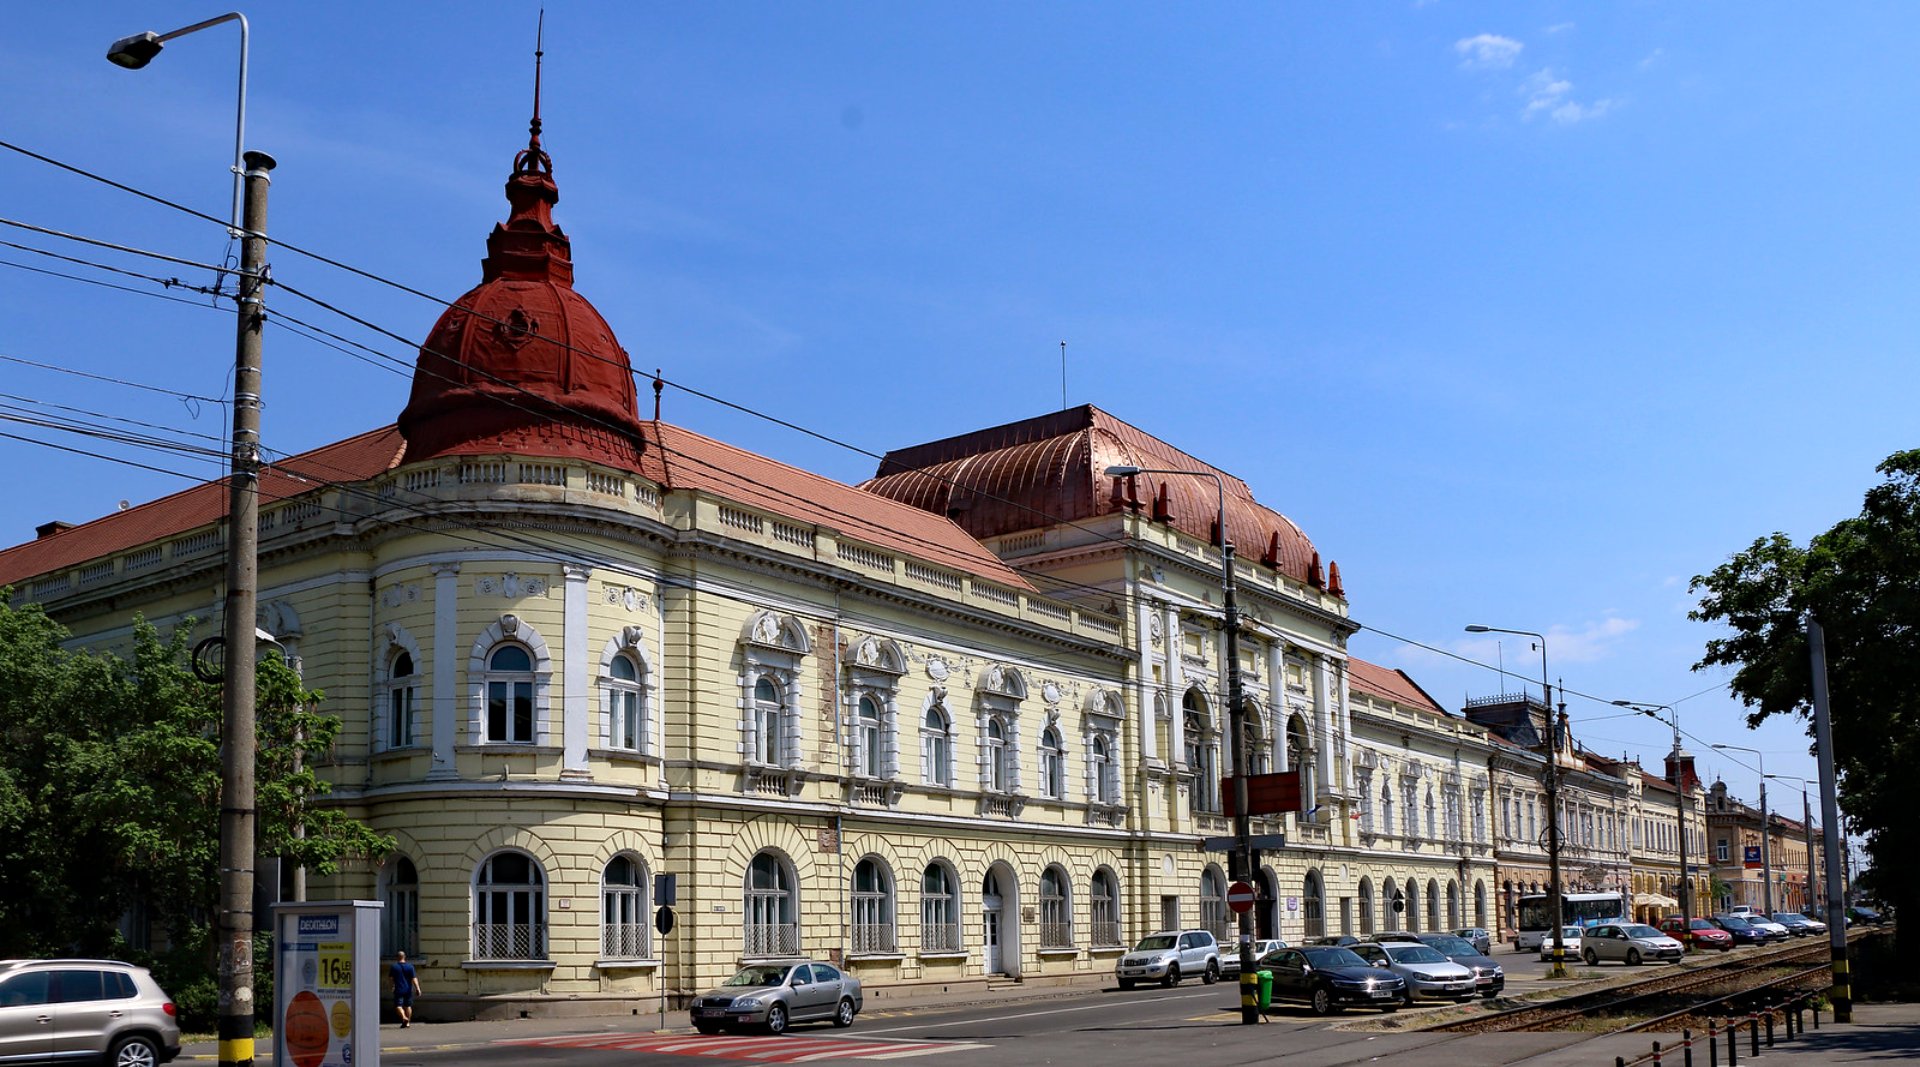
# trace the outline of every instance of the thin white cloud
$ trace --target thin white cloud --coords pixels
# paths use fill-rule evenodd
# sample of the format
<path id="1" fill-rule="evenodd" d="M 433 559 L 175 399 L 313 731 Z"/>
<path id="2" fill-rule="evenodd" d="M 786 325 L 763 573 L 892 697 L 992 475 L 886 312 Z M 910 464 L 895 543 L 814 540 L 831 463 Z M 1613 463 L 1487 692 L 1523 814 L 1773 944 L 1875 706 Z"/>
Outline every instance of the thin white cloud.
<path id="1" fill-rule="evenodd" d="M 1525 46 L 1520 41 L 1494 34 L 1484 33 L 1456 41 L 1453 47 L 1458 55 L 1462 57 L 1460 65 L 1462 69 L 1475 70 L 1504 69 L 1512 66 Z"/>
<path id="2" fill-rule="evenodd" d="M 1550 35 L 1556 35 L 1573 30 L 1575 27 L 1575 23 L 1569 21 L 1559 23 L 1546 27 L 1543 32 Z"/>
<path id="3" fill-rule="evenodd" d="M 1575 629 L 1557 625 L 1547 630 L 1547 648 L 1552 665 L 1601 662 L 1612 657 L 1623 638 L 1640 627 L 1639 620 L 1610 616 Z M 1526 676 L 1532 671 L 1537 675 L 1539 651 L 1533 640 L 1524 636 L 1489 634 L 1455 641 L 1452 651 L 1481 663 L 1503 662 L 1509 675 Z"/>
<path id="4" fill-rule="evenodd" d="M 1640 61 L 1638 65 L 1641 70 L 1645 70 L 1660 62 L 1664 56 L 1664 49 L 1660 48 L 1656 48 L 1649 54 Z"/>
<path id="5" fill-rule="evenodd" d="M 1543 68 L 1524 79 L 1518 91 L 1526 100 L 1521 113 L 1522 119 L 1528 121 L 1543 116 L 1560 125 L 1570 125 L 1604 116 L 1616 105 L 1616 101 L 1606 97 L 1586 104 L 1572 98 L 1573 84 L 1568 80 L 1559 76 L 1550 68 Z"/>

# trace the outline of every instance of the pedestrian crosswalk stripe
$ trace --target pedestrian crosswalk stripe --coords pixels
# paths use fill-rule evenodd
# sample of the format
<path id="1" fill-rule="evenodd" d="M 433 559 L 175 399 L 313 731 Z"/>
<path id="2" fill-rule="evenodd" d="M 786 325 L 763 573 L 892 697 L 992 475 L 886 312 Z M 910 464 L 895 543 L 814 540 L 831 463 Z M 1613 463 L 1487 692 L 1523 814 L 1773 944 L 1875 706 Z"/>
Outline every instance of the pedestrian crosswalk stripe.
<path id="1" fill-rule="evenodd" d="M 606 1049 L 723 1059 L 743 1059 L 771 1063 L 799 1063 L 830 1059 L 892 1060 L 991 1047 L 983 1043 L 828 1037 L 796 1034 L 755 1036 L 630 1033 L 599 1033 L 502 1040 L 497 1045 Z"/>

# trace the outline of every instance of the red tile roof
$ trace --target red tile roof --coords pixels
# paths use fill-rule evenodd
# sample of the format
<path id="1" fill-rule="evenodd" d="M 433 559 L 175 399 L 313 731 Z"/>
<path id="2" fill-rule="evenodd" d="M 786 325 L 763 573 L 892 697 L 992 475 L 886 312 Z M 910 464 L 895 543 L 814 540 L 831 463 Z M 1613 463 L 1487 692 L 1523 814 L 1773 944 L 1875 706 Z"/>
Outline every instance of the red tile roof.
<path id="1" fill-rule="evenodd" d="M 1403 671 L 1384 667 L 1350 656 L 1348 661 L 1349 687 L 1385 698 L 1401 705 L 1443 716 L 1451 717 L 1441 706 Z"/>
<path id="2" fill-rule="evenodd" d="M 665 423 L 647 423 L 640 474 L 668 488 L 702 491 L 805 524 L 820 524 L 876 547 L 948 567 L 1013 588 L 1033 591 L 1030 583 L 950 520 Z M 227 484 L 216 480 L 16 546 L 0 551 L 0 586 L 149 544 L 220 520 L 227 510 Z M 312 491 L 325 483 L 366 481 L 403 463 L 405 442 L 395 426 L 388 426 L 275 463 L 262 473 L 262 506 Z"/>

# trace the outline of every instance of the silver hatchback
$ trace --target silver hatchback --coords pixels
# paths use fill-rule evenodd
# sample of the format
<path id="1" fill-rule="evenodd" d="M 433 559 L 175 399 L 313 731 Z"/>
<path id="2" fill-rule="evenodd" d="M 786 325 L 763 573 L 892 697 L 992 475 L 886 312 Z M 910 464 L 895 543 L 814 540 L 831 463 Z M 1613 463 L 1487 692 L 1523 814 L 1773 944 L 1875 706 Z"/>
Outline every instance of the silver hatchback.
<path id="1" fill-rule="evenodd" d="M 1633 966 L 1647 960 L 1666 960 L 1678 963 L 1684 953 L 1684 945 L 1650 925 L 1630 924 L 1605 924 L 1592 927 L 1584 932 L 1581 941 L 1581 955 L 1591 967 L 1602 960 L 1616 960 Z"/>
<path id="2" fill-rule="evenodd" d="M 181 1046 L 176 1007 L 146 969 L 122 962 L 98 960 L 13 960 L 0 962 L 0 1064 L 58 1061 L 103 1061 L 116 1067 L 154 1067 L 176 1057 Z"/>
<path id="3" fill-rule="evenodd" d="M 754 964 L 743 967 L 721 986 L 693 999 L 690 1010 L 692 1024 L 702 1033 L 711 1034 L 730 1026 L 759 1026 L 776 1035 L 785 1032 L 790 1023 L 829 1019 L 837 1027 L 851 1026 L 864 1001 L 860 980 L 839 970 L 835 965 L 815 959 Z"/>

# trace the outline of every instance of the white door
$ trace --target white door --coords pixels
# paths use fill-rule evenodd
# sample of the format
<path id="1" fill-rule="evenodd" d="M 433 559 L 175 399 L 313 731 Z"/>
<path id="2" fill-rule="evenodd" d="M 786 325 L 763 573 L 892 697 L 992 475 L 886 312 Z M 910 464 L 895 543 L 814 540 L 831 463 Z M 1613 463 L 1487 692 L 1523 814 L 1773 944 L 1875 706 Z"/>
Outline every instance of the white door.
<path id="1" fill-rule="evenodd" d="M 1001 955 L 1001 933 L 1002 899 L 998 893 L 992 891 L 992 881 L 989 875 L 989 890 L 983 894 L 983 951 L 986 974 L 1003 974 Z"/>

